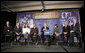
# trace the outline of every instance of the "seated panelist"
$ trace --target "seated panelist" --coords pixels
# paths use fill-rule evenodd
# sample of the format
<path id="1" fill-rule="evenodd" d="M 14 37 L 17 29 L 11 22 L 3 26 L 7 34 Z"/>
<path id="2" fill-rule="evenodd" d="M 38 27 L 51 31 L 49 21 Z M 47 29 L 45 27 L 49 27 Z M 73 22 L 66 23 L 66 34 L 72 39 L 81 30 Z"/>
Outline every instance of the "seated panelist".
<path id="1" fill-rule="evenodd" d="M 16 39 L 16 41 L 20 42 L 19 41 L 21 36 L 22 30 L 21 26 L 20 28 L 20 23 L 17 22 L 15 28 L 14 27 L 14 32 Z"/>
<path id="2" fill-rule="evenodd" d="M 53 31 L 53 38 L 51 39 L 56 40 L 58 41 L 59 31 L 58 26 L 59 25 L 55 24 L 55 27 Z M 57 44 L 56 41 L 55 43 Z"/>
<path id="3" fill-rule="evenodd" d="M 68 40 L 70 32 L 70 26 L 67 25 L 67 21 L 64 22 L 63 33 L 63 38 L 67 37 L 67 43 L 68 41 Z"/>
<path id="4" fill-rule="evenodd" d="M 59 31 L 58 26 L 59 25 L 55 24 L 55 28 L 53 32 L 54 36 L 57 37 L 59 36 Z"/>
<path id="5" fill-rule="evenodd" d="M 12 31 L 12 27 L 10 26 L 10 22 L 8 20 L 6 23 L 6 27 L 5 25 L 4 28 L 5 40 L 6 42 L 10 42 L 11 41 Z"/>
<path id="6" fill-rule="evenodd" d="M 81 39 L 80 35 L 79 24 L 78 24 L 76 19 L 74 17 L 73 19 L 73 24 L 71 25 L 70 32 L 70 37 L 73 44 L 74 42 L 74 37 L 76 36 L 79 41 L 79 45 L 81 48 Z"/>
<path id="7" fill-rule="evenodd" d="M 31 28 L 31 32 L 30 33 L 32 42 L 37 42 L 38 38 L 38 29 L 35 24 L 33 24 L 33 28 Z M 33 37 L 36 37 L 36 40 L 33 39 Z"/>
<path id="8" fill-rule="evenodd" d="M 22 27 L 22 32 L 24 36 L 25 40 L 25 43 L 27 41 L 28 37 L 30 34 L 30 29 L 28 25 L 29 24 L 25 24 L 23 28 Z"/>

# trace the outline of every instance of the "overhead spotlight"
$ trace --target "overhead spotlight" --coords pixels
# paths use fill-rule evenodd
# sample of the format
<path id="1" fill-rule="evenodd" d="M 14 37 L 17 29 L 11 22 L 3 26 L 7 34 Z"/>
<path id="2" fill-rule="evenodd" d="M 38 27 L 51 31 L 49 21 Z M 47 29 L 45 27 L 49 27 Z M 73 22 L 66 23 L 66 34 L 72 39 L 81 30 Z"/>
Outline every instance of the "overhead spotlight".
<path id="1" fill-rule="evenodd" d="M 42 13 L 44 11 L 43 7 L 42 9 Z"/>
<path id="2" fill-rule="evenodd" d="M 41 1 L 42 7 L 42 12 L 43 12 L 45 8 L 44 1 Z"/>

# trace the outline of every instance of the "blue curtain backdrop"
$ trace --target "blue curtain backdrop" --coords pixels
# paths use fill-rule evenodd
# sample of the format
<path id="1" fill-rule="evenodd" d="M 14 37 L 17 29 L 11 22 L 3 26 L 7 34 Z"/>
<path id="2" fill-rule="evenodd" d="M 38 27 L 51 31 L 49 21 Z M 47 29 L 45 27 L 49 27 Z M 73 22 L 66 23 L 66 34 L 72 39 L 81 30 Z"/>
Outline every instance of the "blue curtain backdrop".
<path id="1" fill-rule="evenodd" d="M 47 23 L 47 25 L 49 28 L 49 29 L 53 31 L 55 23 L 56 24 L 58 24 L 58 27 L 61 35 L 62 31 L 62 27 L 65 25 L 63 25 L 65 20 L 66 22 L 67 20 L 67 22 L 69 26 L 73 24 L 73 23 L 72 19 L 75 18 L 76 18 L 78 23 L 79 23 L 79 18 L 78 11 L 74 10 L 70 11 L 69 10 L 67 11 L 58 11 L 60 14 L 59 18 L 55 18 L 45 19 L 33 19 L 33 14 L 35 13 L 21 13 L 17 14 L 17 22 L 19 22 L 21 27 L 23 27 L 24 24 L 27 23 L 29 24 L 30 28 L 33 27 L 33 23 L 36 24 L 37 28 L 38 26 L 39 32 L 39 37 L 41 34 L 41 28 L 43 27 L 43 23 Z M 56 12 L 57 12 L 57 11 L 56 10 Z"/>

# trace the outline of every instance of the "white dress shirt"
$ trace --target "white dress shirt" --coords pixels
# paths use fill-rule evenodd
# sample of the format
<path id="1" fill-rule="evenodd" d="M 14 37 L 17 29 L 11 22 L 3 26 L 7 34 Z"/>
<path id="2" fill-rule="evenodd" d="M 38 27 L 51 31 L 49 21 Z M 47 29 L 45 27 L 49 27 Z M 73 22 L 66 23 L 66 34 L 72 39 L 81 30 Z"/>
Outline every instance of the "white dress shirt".
<path id="1" fill-rule="evenodd" d="M 22 31 L 23 34 L 27 34 L 26 33 L 30 34 L 30 28 L 23 28 Z"/>

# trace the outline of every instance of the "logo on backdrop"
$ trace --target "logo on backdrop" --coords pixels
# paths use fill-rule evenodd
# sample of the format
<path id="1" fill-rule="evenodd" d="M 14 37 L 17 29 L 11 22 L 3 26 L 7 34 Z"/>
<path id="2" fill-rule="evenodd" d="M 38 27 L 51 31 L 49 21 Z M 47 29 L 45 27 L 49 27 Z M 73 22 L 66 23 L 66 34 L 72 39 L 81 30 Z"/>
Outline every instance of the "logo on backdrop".
<path id="1" fill-rule="evenodd" d="M 27 17 L 21 18 L 20 17 L 19 23 L 20 21 L 21 27 L 25 26 L 23 25 L 27 23 L 30 27 L 31 29 L 33 26 L 33 19 L 29 19 Z"/>
<path id="2" fill-rule="evenodd" d="M 67 21 L 67 23 L 70 27 L 73 23 L 73 18 L 74 18 L 76 17 L 72 16 L 72 12 L 63 12 L 61 13 L 61 17 L 60 22 L 61 20 L 61 25 L 64 26 L 64 21 Z"/>
<path id="3" fill-rule="evenodd" d="M 25 23 L 28 23 L 31 29 L 33 27 L 33 23 L 35 23 L 36 25 L 39 28 L 39 34 L 41 34 L 41 29 L 43 27 L 43 23 L 47 23 L 47 25 L 49 27 L 50 30 L 53 30 L 54 29 L 54 26 L 55 24 L 58 24 L 59 27 L 58 28 L 59 28 L 60 33 L 62 33 L 62 28 L 64 26 L 64 21 L 67 21 L 67 23 L 68 25 L 72 25 L 73 24 L 73 21 L 72 20 L 73 20 L 73 18 L 76 18 L 78 22 L 78 11 L 58 11 L 59 12 L 59 18 L 50 18 L 50 19 L 35 19 L 33 18 L 34 13 L 23 13 L 23 14 L 17 14 L 18 15 L 18 19 L 16 20 L 21 23 L 20 24 L 22 28 Z M 58 15 L 58 14 L 54 13 L 55 15 Z M 50 14 L 50 13 L 46 13 L 46 14 Z M 43 14 L 45 15 L 44 13 Z M 38 16 L 38 15 L 37 15 Z M 42 16 L 42 15 L 41 15 Z M 48 15 L 49 16 L 49 15 Z M 41 17 L 40 17 L 41 18 Z M 42 18 L 43 18 L 43 17 Z"/>

